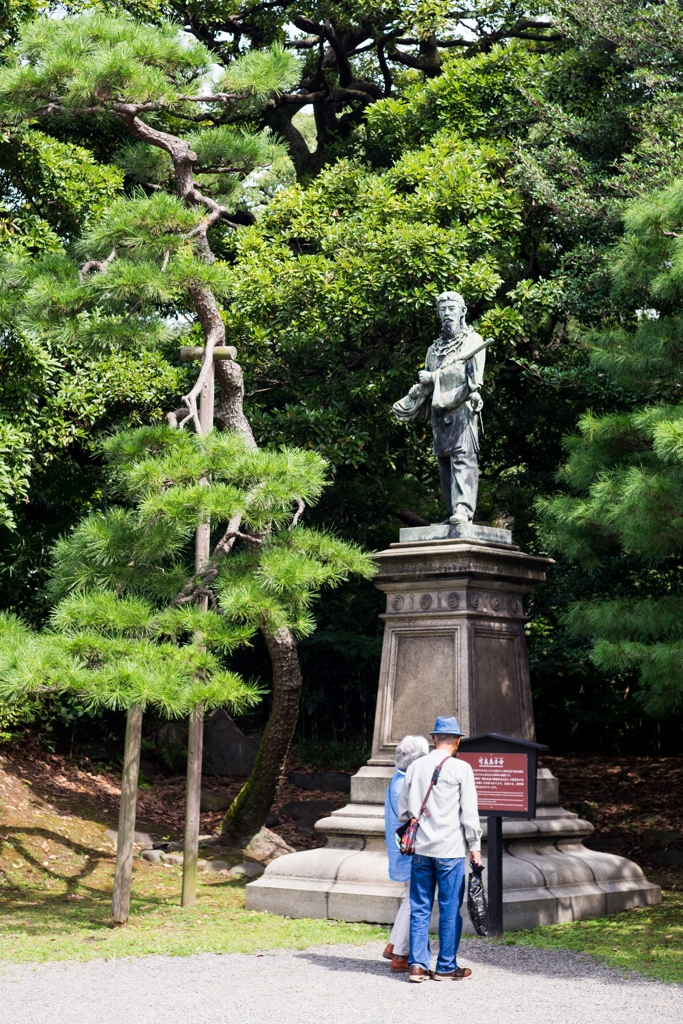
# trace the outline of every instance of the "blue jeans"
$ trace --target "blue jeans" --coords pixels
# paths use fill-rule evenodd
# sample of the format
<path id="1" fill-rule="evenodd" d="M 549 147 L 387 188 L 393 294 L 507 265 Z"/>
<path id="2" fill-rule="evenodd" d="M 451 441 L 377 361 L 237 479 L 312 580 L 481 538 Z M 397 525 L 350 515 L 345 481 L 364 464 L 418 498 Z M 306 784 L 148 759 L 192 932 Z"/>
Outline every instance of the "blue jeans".
<path id="1" fill-rule="evenodd" d="M 410 894 L 411 913 L 410 930 L 410 965 L 417 965 L 426 970 L 430 968 L 431 958 L 428 931 L 436 887 L 438 883 L 439 927 L 439 954 L 436 966 L 436 973 L 451 973 L 457 969 L 457 955 L 462 929 L 460 910 L 464 895 L 465 875 L 465 858 L 447 858 L 441 859 L 418 855 L 413 855 Z"/>

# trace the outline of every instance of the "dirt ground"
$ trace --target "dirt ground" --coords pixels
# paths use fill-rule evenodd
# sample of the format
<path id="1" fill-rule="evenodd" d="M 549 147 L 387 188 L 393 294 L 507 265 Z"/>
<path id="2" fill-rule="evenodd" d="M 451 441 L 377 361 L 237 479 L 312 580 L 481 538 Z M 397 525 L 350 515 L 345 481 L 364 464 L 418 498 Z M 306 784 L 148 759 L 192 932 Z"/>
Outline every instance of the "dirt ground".
<path id="1" fill-rule="evenodd" d="M 0 744 L 1 769 L 8 775 L 29 783 L 34 794 L 54 805 L 56 809 L 88 817 L 115 828 L 117 824 L 120 787 L 120 772 L 94 764 L 87 757 L 70 759 L 60 754 L 46 752 L 29 741 L 16 744 Z M 157 776 L 152 784 L 144 784 L 138 791 L 136 829 L 150 833 L 156 838 L 181 839 L 184 825 L 185 777 L 178 775 L 169 777 Z M 341 808 L 347 801 L 348 794 L 318 790 L 303 790 L 286 781 L 281 786 L 273 806 L 275 813 L 289 801 L 326 800 Z M 300 830 L 294 820 L 284 817 L 272 829 L 298 850 L 324 845 L 324 841 L 310 830 Z M 244 783 L 244 779 L 203 776 L 202 789 L 234 797 Z M 200 833 L 206 835 L 219 833 L 224 812 L 208 812 L 201 815 Z M 308 772 L 310 767 L 294 761 L 287 769 Z M 2 800 L 2 790 L 0 786 L 0 804 Z"/>
<path id="2" fill-rule="evenodd" d="M 616 757 L 584 756 L 571 758 L 543 756 L 542 761 L 560 780 L 560 799 L 562 804 L 593 824 L 596 831 L 588 845 L 633 859 L 647 871 L 656 865 L 652 857 L 666 849 L 683 850 L 683 758 Z M 661 834 L 672 833 L 672 838 L 664 839 Z"/>
<path id="3" fill-rule="evenodd" d="M 593 823 L 596 831 L 590 845 L 635 859 L 646 871 L 657 865 L 652 858 L 659 851 L 672 848 L 683 850 L 683 758 L 649 758 L 584 756 L 573 758 L 543 757 L 543 762 L 560 780 L 561 803 Z M 85 758 L 71 760 L 59 754 L 47 753 L 29 742 L 0 746 L 1 768 L 8 784 L 12 777 L 30 784 L 32 793 L 65 812 L 80 814 L 115 828 L 117 823 L 120 777 L 114 769 L 97 766 Z M 180 838 L 183 829 L 185 785 L 184 776 L 159 777 L 139 790 L 137 828 L 160 838 Z M 287 780 L 281 787 L 272 810 L 277 811 L 289 801 L 328 800 L 341 808 L 349 797 L 339 792 L 301 790 Z M 323 845 L 323 840 L 310 830 L 302 831 L 293 820 L 284 817 L 273 829 L 298 850 Z M 204 777 L 203 789 L 235 795 L 245 780 Z M 220 829 L 223 812 L 201 814 L 201 833 L 216 834 Z M 679 839 L 663 839 L 660 833 L 678 833 Z M 302 772 L 311 769 L 299 763 L 288 766 Z M 0 786 L 0 803 L 4 797 Z"/>

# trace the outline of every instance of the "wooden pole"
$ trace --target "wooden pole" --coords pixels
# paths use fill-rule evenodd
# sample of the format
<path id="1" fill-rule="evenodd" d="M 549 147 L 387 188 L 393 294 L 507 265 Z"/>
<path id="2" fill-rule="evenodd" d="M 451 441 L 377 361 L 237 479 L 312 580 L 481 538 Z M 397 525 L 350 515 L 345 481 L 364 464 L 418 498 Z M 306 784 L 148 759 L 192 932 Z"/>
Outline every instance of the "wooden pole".
<path id="1" fill-rule="evenodd" d="M 489 924 L 488 933 L 489 937 L 497 938 L 503 935 L 503 888 L 502 865 L 503 857 L 502 818 L 498 816 L 489 816 L 487 820 L 487 855 L 489 876 L 488 881 L 488 908 Z"/>
<path id="2" fill-rule="evenodd" d="M 197 705 L 191 711 L 189 725 L 186 801 L 182 896 L 181 900 L 182 906 L 191 907 L 196 903 L 198 844 L 200 816 L 204 713 L 202 705 Z"/>
<path id="3" fill-rule="evenodd" d="M 132 874 L 134 836 L 136 813 L 136 802 L 139 772 L 143 711 L 141 705 L 137 704 L 130 707 L 127 713 L 117 844 L 117 855 L 112 907 L 112 917 L 117 924 L 125 924 L 129 915 Z"/>
<path id="4" fill-rule="evenodd" d="M 197 705 L 191 712 L 189 724 L 186 793 L 186 807 L 181 905 L 185 907 L 192 907 L 196 901 L 198 846 L 200 816 L 204 714 L 203 705 Z M 200 396 L 199 417 L 203 435 L 213 428 L 215 385 L 215 371 L 213 362 Z M 195 571 L 199 574 L 210 558 L 210 521 L 197 526 L 195 550 Z M 205 612 L 208 608 L 208 598 L 201 598 L 201 606 Z M 201 637 L 196 637 L 197 642 L 201 642 Z M 201 481 L 207 486 L 209 481 Z"/>

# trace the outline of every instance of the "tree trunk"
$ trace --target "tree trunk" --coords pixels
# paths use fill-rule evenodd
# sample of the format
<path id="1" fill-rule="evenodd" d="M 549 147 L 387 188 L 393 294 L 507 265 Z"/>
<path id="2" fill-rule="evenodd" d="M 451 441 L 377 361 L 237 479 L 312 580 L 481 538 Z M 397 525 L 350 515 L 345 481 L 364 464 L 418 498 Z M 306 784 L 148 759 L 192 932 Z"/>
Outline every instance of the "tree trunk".
<path id="1" fill-rule="evenodd" d="M 143 711 L 141 705 L 137 704 L 128 709 L 125 738 L 117 845 L 117 855 L 112 905 L 112 917 L 117 924 L 125 924 L 129 916 L 132 872 L 133 848 L 136 813 L 136 803 L 139 772 Z"/>
<path id="2" fill-rule="evenodd" d="M 262 828 L 271 808 L 285 765 L 297 721 L 302 680 L 295 637 L 287 628 L 274 633 L 263 629 L 262 633 L 267 645 L 272 665 L 272 683 L 273 703 L 259 752 L 251 775 L 227 811 L 222 828 L 223 836 L 234 845 L 243 845 Z M 240 434 L 251 448 L 257 448 L 250 425 L 243 411 L 244 384 L 241 368 L 235 361 L 221 361 L 215 366 L 222 394 L 216 410 L 216 422 L 225 429 L 233 430 Z"/>
<path id="3" fill-rule="evenodd" d="M 283 628 L 275 634 L 262 630 L 271 658 L 273 674 L 273 702 L 268 722 L 252 773 L 227 811 L 222 827 L 223 836 L 235 845 L 244 845 L 264 824 L 273 802 L 283 773 L 297 721 L 302 681 L 296 639 L 289 629 Z"/>
<path id="4" fill-rule="evenodd" d="M 242 371 L 240 365 L 232 360 L 217 360 L 215 366 L 215 370 L 220 388 L 220 398 L 215 410 L 215 422 L 221 429 L 238 433 L 243 437 L 249 448 L 256 450 L 257 446 L 249 423 L 243 411 L 244 384 Z"/>

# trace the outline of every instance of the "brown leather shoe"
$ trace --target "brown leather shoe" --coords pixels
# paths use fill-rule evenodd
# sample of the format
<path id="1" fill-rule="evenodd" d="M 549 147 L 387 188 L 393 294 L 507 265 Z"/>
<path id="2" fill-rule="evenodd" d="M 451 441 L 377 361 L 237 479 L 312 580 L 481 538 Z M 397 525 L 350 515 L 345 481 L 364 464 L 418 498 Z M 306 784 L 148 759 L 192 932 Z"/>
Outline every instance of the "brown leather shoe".
<path id="1" fill-rule="evenodd" d="M 409 968 L 409 975 L 408 980 L 411 982 L 420 983 L 428 980 L 430 976 L 430 972 L 425 970 L 418 965 L 411 965 Z"/>
<path id="2" fill-rule="evenodd" d="M 393 952 L 394 946 L 390 942 L 385 948 L 382 954 L 384 958 L 391 960 L 393 956 Z"/>
<path id="3" fill-rule="evenodd" d="M 442 973 L 433 972 L 432 975 L 433 980 L 438 981 L 451 981 L 460 980 L 472 976 L 472 970 L 468 968 L 457 968 L 454 972 Z"/>
<path id="4" fill-rule="evenodd" d="M 409 966 L 408 957 L 393 956 L 391 962 L 391 971 L 399 971 L 408 972 Z"/>

